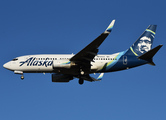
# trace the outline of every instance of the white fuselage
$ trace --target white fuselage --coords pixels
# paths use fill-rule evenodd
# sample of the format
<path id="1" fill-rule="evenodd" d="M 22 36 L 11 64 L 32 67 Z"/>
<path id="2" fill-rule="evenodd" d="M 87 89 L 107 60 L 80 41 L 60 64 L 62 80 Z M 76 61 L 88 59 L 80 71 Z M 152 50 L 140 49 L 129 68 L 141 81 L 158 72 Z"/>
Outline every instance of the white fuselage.
<path id="1" fill-rule="evenodd" d="M 21 71 L 26 73 L 27 72 L 31 73 L 36 72 L 55 72 L 55 69 L 53 67 L 53 63 L 60 64 L 65 64 L 69 62 L 70 62 L 70 58 L 74 56 L 74 54 L 66 54 L 62 55 L 54 54 L 43 54 L 39 55 L 31 55 L 21 56 L 14 59 L 13 60 L 8 62 L 9 63 L 4 64 L 5 68 L 6 68 L 13 71 Z M 96 72 L 103 68 L 103 66 L 107 63 L 111 61 L 116 60 L 116 58 L 115 57 L 119 54 L 117 53 L 110 55 L 99 55 L 95 56 L 94 60 L 91 63 L 91 70 L 94 72 Z"/>

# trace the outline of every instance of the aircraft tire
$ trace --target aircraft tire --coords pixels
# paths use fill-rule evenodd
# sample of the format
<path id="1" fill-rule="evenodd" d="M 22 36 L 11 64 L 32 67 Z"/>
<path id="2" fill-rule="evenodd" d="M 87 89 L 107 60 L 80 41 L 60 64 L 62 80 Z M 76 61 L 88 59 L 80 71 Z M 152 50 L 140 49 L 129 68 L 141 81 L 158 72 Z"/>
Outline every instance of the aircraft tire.
<path id="1" fill-rule="evenodd" d="M 24 76 L 21 76 L 22 81 L 24 78 Z"/>
<path id="2" fill-rule="evenodd" d="M 80 78 L 79 81 L 79 83 L 81 86 L 84 82 L 84 80 Z"/>

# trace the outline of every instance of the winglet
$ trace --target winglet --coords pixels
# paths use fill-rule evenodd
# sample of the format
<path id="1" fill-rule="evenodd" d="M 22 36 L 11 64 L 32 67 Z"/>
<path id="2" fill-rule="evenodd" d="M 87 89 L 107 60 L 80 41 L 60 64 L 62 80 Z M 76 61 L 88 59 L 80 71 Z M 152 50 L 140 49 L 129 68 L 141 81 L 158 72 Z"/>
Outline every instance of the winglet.
<path id="1" fill-rule="evenodd" d="M 98 80 L 102 80 L 104 73 L 101 73 L 97 79 Z"/>
<path id="2" fill-rule="evenodd" d="M 115 21 L 116 20 L 112 20 L 112 21 L 105 31 L 105 33 L 110 33 L 112 31 Z"/>

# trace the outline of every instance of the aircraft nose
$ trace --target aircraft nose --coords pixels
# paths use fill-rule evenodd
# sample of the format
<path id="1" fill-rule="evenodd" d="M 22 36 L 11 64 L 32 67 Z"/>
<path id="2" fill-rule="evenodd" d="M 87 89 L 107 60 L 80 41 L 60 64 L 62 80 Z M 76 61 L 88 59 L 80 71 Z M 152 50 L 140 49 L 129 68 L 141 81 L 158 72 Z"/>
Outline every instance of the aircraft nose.
<path id="1" fill-rule="evenodd" d="M 10 63 L 8 62 L 4 64 L 3 67 L 7 69 L 9 69 L 10 65 Z"/>

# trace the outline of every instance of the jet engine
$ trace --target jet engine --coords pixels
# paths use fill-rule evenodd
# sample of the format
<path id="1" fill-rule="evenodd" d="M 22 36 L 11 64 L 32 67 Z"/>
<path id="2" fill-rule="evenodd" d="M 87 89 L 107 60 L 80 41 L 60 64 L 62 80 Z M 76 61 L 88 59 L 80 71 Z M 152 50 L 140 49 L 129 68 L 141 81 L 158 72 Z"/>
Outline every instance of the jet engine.
<path id="1" fill-rule="evenodd" d="M 70 82 L 68 81 L 73 80 L 73 76 L 69 75 L 61 74 L 52 74 L 52 82 Z"/>

